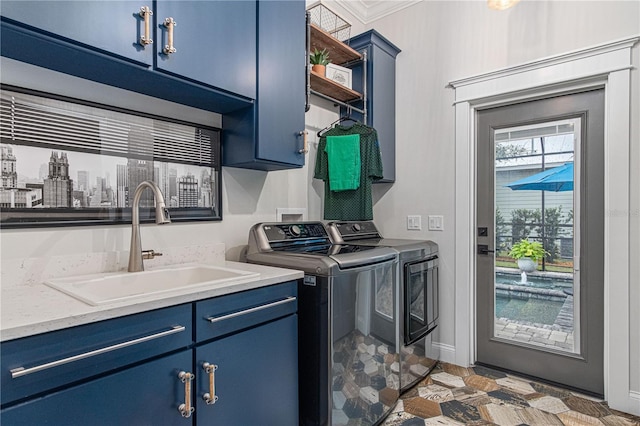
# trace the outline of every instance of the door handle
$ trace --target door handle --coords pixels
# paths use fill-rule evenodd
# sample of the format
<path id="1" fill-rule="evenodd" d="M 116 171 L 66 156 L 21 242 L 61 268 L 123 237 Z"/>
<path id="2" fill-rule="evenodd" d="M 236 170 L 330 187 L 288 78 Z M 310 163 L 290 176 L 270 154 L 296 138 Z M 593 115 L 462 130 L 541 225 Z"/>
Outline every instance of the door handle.
<path id="1" fill-rule="evenodd" d="M 478 244 L 477 247 L 477 254 L 484 255 L 486 255 L 490 253 L 495 253 L 495 250 L 490 250 L 486 244 Z"/>

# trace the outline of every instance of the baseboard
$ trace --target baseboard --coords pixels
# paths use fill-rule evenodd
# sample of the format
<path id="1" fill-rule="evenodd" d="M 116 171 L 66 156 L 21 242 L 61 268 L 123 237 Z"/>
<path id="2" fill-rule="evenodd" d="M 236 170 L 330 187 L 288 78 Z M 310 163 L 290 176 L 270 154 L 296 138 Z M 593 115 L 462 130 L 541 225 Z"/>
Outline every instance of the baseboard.
<path id="1" fill-rule="evenodd" d="M 629 390 L 629 398 L 628 406 L 622 411 L 624 411 L 637 416 L 640 416 L 640 391 L 633 391 Z M 616 407 L 611 407 L 614 408 Z"/>
<path id="2" fill-rule="evenodd" d="M 445 344 L 438 342 L 434 342 L 433 344 L 439 351 L 440 356 L 439 359 L 440 361 L 455 364 L 455 347 L 451 345 Z"/>

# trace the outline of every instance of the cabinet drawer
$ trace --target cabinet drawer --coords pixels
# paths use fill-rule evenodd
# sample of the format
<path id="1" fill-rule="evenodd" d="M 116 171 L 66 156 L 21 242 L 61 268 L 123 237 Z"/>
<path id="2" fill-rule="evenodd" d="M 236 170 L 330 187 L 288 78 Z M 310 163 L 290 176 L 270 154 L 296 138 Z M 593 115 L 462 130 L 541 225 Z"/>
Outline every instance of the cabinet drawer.
<path id="1" fill-rule="evenodd" d="M 49 390 L 85 379 L 126 365 L 153 357 L 177 349 L 187 347 L 192 343 L 192 305 L 188 304 L 70 328 L 2 343 L 1 365 L 2 405 L 29 396 L 34 396 Z"/>
<path id="2" fill-rule="evenodd" d="M 224 296 L 196 303 L 196 314 L 195 318 L 196 340 L 198 342 L 214 338 L 249 327 L 287 315 L 297 312 L 297 281 L 292 281 L 285 283 L 261 288 Z"/>

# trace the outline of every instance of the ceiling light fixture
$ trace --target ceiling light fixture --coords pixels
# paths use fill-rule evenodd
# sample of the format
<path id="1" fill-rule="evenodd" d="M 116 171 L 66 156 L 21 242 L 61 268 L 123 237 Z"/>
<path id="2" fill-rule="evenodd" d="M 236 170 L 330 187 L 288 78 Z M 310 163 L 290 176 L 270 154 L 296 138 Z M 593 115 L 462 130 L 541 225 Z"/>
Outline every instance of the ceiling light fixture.
<path id="1" fill-rule="evenodd" d="M 489 8 L 496 10 L 504 10 L 509 8 L 513 6 L 519 2 L 521 0 L 487 0 L 487 4 Z"/>

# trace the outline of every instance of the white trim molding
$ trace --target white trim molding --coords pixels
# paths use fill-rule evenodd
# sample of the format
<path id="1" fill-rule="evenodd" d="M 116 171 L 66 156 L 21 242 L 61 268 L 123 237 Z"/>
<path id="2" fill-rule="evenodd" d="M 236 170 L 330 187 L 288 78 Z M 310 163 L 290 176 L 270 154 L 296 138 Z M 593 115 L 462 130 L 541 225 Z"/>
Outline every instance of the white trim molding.
<path id="1" fill-rule="evenodd" d="M 550 57 L 508 68 L 450 82 L 448 86 L 455 90 L 455 144 L 456 148 L 455 215 L 455 363 L 464 366 L 473 364 L 475 357 L 475 246 L 476 170 L 475 114 L 479 108 L 509 104 L 518 101 L 539 99 L 551 95 L 598 87 L 605 88 L 605 166 L 604 309 L 604 363 L 605 397 L 611 407 L 629 413 L 640 415 L 640 393 L 630 389 L 630 261 L 630 207 L 631 87 L 632 49 L 640 39 L 639 35 L 613 42 Z"/>

